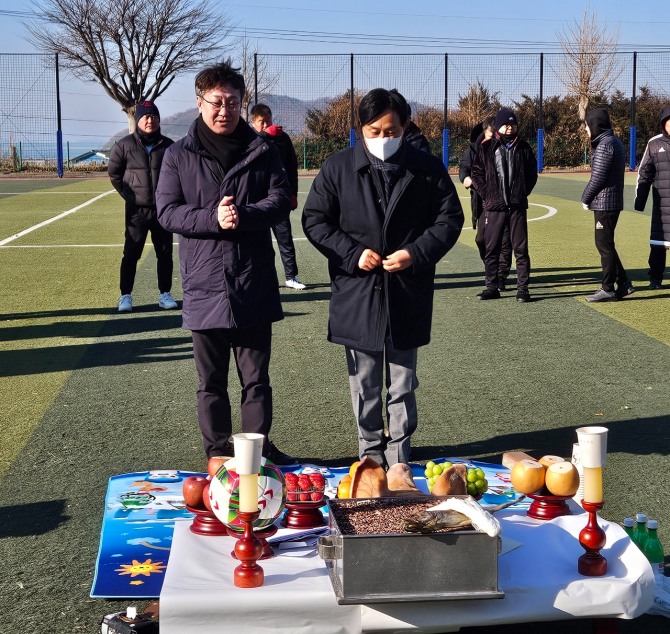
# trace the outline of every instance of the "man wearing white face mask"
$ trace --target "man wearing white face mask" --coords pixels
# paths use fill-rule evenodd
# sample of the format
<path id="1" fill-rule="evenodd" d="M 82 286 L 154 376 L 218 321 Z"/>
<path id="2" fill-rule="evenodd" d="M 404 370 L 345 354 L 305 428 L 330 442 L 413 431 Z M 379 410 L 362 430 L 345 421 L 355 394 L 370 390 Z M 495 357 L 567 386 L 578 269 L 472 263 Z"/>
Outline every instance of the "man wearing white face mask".
<path id="1" fill-rule="evenodd" d="M 314 181 L 303 210 L 303 225 L 307 238 L 328 259 L 331 292 L 328 340 L 345 346 L 353 409 L 358 425 L 359 457 L 369 456 L 380 464 L 388 466 L 410 460 L 410 439 L 418 423 L 415 397 L 417 348 L 429 342 L 432 317 L 435 265 L 458 240 L 465 218 L 454 186 L 441 160 L 402 142 L 402 137 L 408 115 L 406 100 L 395 90 L 375 89 L 363 97 L 358 109 L 361 139 L 355 146 L 327 159 Z M 386 385 L 386 423 L 382 394 Z"/>

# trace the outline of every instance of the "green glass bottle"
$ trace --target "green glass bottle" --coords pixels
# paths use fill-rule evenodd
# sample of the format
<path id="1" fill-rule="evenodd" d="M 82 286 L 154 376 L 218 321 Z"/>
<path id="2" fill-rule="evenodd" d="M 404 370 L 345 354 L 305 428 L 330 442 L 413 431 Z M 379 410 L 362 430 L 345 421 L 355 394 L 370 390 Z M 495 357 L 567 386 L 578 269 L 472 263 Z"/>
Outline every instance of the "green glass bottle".
<path id="1" fill-rule="evenodd" d="M 632 538 L 633 542 L 637 545 L 640 550 L 644 552 L 644 547 L 647 537 L 647 518 L 646 514 L 642 513 L 638 513 L 636 516 L 636 524 L 634 532 Z"/>
<path id="2" fill-rule="evenodd" d="M 632 539 L 634 531 L 634 519 L 631 517 L 625 517 L 622 524 L 625 531 L 631 538 Z"/>
<path id="3" fill-rule="evenodd" d="M 647 522 L 647 529 L 648 533 L 643 552 L 649 561 L 656 577 L 664 575 L 664 555 L 663 548 L 657 533 L 658 524 L 657 520 L 651 519 Z"/>

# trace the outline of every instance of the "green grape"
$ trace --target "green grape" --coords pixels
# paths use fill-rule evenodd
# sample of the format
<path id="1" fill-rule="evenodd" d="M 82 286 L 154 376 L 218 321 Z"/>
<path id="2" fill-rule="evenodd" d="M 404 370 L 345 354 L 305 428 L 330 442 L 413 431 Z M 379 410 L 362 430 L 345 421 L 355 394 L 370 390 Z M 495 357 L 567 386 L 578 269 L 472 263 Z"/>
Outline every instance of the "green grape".
<path id="1" fill-rule="evenodd" d="M 474 483 L 468 483 L 467 486 L 467 492 L 468 494 L 473 496 L 477 495 L 477 491 L 476 486 Z"/>
<path id="2" fill-rule="evenodd" d="M 453 463 L 449 462 L 445 462 L 442 466 L 443 466 L 443 471 L 445 471 L 453 466 Z"/>
<path id="3" fill-rule="evenodd" d="M 432 469 L 433 475 L 434 475 L 438 476 L 442 474 L 443 470 L 443 469 L 442 465 L 438 464 L 435 464 Z"/>
<path id="4" fill-rule="evenodd" d="M 479 479 L 475 481 L 475 486 L 478 493 L 482 493 L 486 491 L 488 486 L 487 481 L 484 479 Z"/>
<path id="5" fill-rule="evenodd" d="M 476 473 L 474 469 L 468 469 L 467 472 L 466 477 L 466 481 L 469 483 L 473 483 L 478 479 Z"/>
<path id="6" fill-rule="evenodd" d="M 432 467 L 426 467 L 424 474 L 426 478 L 430 478 L 432 475 Z"/>
<path id="7" fill-rule="evenodd" d="M 484 471 L 480 468 L 476 468 L 475 471 L 475 472 L 477 475 L 477 479 L 485 479 L 485 475 Z"/>
<path id="8" fill-rule="evenodd" d="M 425 466 L 426 470 L 431 469 L 435 466 L 435 463 L 432 461 L 428 461 Z"/>

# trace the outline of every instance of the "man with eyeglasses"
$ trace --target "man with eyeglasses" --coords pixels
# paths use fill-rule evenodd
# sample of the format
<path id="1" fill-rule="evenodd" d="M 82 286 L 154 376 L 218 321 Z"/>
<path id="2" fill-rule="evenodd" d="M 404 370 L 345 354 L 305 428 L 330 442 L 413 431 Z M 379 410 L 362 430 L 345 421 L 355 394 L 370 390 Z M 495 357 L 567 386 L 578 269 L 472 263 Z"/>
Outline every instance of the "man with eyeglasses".
<path id="1" fill-rule="evenodd" d="M 138 261 L 141 257 L 148 233 L 150 233 L 157 259 L 157 273 L 159 293 L 158 306 L 163 309 L 174 309 L 178 307 L 171 294 L 173 263 L 173 236 L 158 223 L 155 199 L 155 192 L 165 151 L 174 141 L 160 133 L 160 111 L 152 101 L 145 101 L 137 104 L 135 111 L 136 130 L 118 141 L 112 149 L 108 165 L 108 173 L 112 184 L 125 201 L 125 239 L 120 271 L 120 297 L 118 303 L 118 311 L 124 313 L 132 312 L 132 294 Z"/>
<path id="2" fill-rule="evenodd" d="M 278 449 L 269 439 L 272 420 L 272 392 L 269 376 L 272 323 L 283 318 L 270 228 L 289 216 L 291 201 L 289 184 L 277 150 L 273 144 L 258 136 L 239 115 L 245 91 L 244 77 L 228 61 L 205 68 L 195 78 L 196 103 L 200 114 L 185 137 L 174 144 L 164 159 L 157 196 L 159 222 L 169 231 L 178 234 L 183 294 L 183 327 L 192 331 L 194 358 L 199 379 L 197 397 L 198 420 L 207 457 L 212 463 L 233 454 L 231 408 L 228 392 L 228 367 L 232 352 L 241 386 L 241 431 L 260 433 L 267 437 L 263 455 L 278 465 L 296 464 L 296 460 Z"/>

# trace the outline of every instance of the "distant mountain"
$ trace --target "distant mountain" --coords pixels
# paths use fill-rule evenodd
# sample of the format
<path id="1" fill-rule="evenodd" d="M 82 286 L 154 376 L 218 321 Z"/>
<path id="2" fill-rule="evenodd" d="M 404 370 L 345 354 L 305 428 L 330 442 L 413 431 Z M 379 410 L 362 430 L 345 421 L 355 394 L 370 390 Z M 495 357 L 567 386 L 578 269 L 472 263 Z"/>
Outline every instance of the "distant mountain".
<path id="1" fill-rule="evenodd" d="M 306 101 L 283 95 L 266 95 L 260 101 L 269 106 L 273 113 L 273 120 L 276 124 L 281 125 L 290 136 L 303 136 L 306 132 L 305 119 L 308 111 L 315 108 L 322 109 L 327 105 L 329 99 L 323 98 Z M 186 135 L 194 119 L 198 117 L 198 111 L 195 107 L 161 119 L 161 130 L 163 134 L 175 140 L 179 139 Z M 104 147 L 108 150 L 119 140 L 128 134 L 127 128 L 118 132 L 108 140 Z"/>

